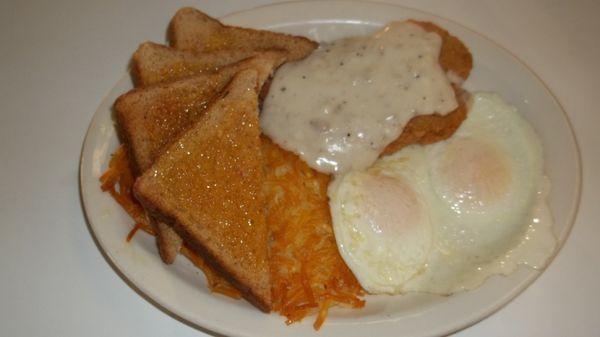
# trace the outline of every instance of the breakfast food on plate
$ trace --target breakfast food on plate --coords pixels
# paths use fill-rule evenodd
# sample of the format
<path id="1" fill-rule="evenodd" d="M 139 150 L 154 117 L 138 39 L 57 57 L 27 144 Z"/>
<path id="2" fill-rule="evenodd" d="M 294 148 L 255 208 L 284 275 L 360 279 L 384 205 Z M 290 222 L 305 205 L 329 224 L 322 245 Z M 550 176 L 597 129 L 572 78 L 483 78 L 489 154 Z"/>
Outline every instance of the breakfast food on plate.
<path id="1" fill-rule="evenodd" d="M 132 90 L 120 96 L 114 104 L 120 134 L 129 149 L 134 171 L 141 174 L 146 171 L 166 146 L 174 141 L 181 132 L 190 127 L 192 122 L 203 115 L 210 100 L 224 88 L 239 71 L 252 68 L 258 70 L 261 82 L 265 81 L 272 73 L 276 67 L 284 61 L 285 54 L 277 51 L 263 53 L 248 59 L 223 67 L 216 72 L 192 76 L 176 81 Z"/>
<path id="2" fill-rule="evenodd" d="M 393 153 L 410 144 L 428 144 L 445 139 L 452 135 L 467 115 L 467 110 L 465 102 L 466 96 L 460 85 L 468 78 L 473 65 L 472 56 L 467 47 L 457 38 L 444 29 L 430 22 L 425 22 L 413 20 L 408 20 L 408 22 L 418 25 L 426 31 L 435 33 L 440 36 L 442 41 L 439 54 L 439 64 L 446 73 L 453 86 L 458 103 L 458 107 L 445 115 L 436 114 L 424 115 L 419 115 L 412 118 L 404 128 L 400 136 L 386 146 L 380 156 Z"/>
<path id="3" fill-rule="evenodd" d="M 160 155 L 150 169 L 137 180 L 134 189 L 137 198 L 152 215 L 173 226 L 177 233 L 197 252 L 241 291 L 244 297 L 261 309 L 268 312 L 271 308 L 271 295 L 267 243 L 268 235 L 264 212 L 264 203 L 261 191 L 264 179 L 262 156 L 260 150 L 260 131 L 258 123 L 258 91 L 261 86 L 257 71 L 252 68 L 239 72 L 222 92 L 221 96 L 212 102 L 204 115 L 197 120 L 192 128 L 186 132 Z"/>
<path id="4" fill-rule="evenodd" d="M 199 54 L 178 50 L 174 48 L 150 42 L 146 42 L 141 44 L 132 57 L 132 74 L 137 86 L 145 86 L 177 79 L 202 73 L 209 73 L 217 71 L 222 67 L 256 55 L 258 52 L 251 50 L 229 50 L 211 53 L 203 53 Z"/>
<path id="5" fill-rule="evenodd" d="M 121 144 L 113 154 L 110 160 L 108 169 L 104 172 L 100 178 L 102 190 L 108 192 L 114 199 L 131 217 L 136 223 L 125 239 L 129 242 L 140 229 L 151 235 L 157 235 L 155 227 L 151 225 L 145 210 L 133 196 L 133 186 L 135 178 L 130 167 L 130 163 L 126 147 Z M 207 284 L 211 291 L 223 294 L 232 298 L 241 298 L 239 291 L 231 285 L 214 270 L 209 266 L 205 260 L 190 249 L 184 243 L 181 249 L 181 254 L 187 258 L 197 267 L 202 270 L 207 280 Z"/>
<path id="6" fill-rule="evenodd" d="M 541 144 L 531 126 L 510 106 L 496 94 L 474 93 L 468 117 L 453 136 L 444 141 L 425 146 L 409 146 L 392 155 L 381 158 L 368 169 L 353 171 L 337 177 L 329 189 L 331 210 L 336 237 L 341 254 L 368 293 L 387 293 L 396 294 L 414 291 L 445 295 L 477 287 L 488 277 L 494 274 L 511 274 L 519 264 L 543 266 L 554 250 L 556 241 L 545 213 L 546 184 L 543 177 Z"/>
<path id="7" fill-rule="evenodd" d="M 102 179 L 102 189 L 108 191 L 136 221 L 136 227 L 156 235 L 160 256 L 170 264 L 180 251 L 205 273 L 211 290 L 236 298 L 243 297 L 263 311 L 275 311 L 286 317 L 288 325 L 316 313 L 314 328 L 319 329 L 332 306 L 363 308 L 365 293 L 400 294 L 413 291 L 446 295 L 476 287 L 492 274 L 510 274 L 520 263 L 542 268 L 556 246 L 545 201 L 548 185 L 544 179 L 541 146 L 532 128 L 498 95 L 482 93 L 470 95 L 461 88 L 473 65 L 471 53 L 460 40 L 433 23 L 412 20 L 392 22 L 374 34 L 317 44 L 303 37 L 225 25 L 195 9 L 185 7 L 176 13 L 169 26 L 170 47 L 144 42 L 133 55 L 132 72 L 138 87 L 120 97 L 115 104 L 117 124 L 124 147 L 119 147 Z"/>
<path id="8" fill-rule="evenodd" d="M 243 69 L 254 68 L 258 69 L 261 82 L 265 81 L 272 73 L 275 68 L 283 62 L 286 53 L 277 51 L 259 53 L 251 58 L 223 67 L 216 72 L 200 74 L 170 83 L 135 89 L 119 97 L 115 103 L 115 109 L 121 137 L 128 148 L 134 173 L 138 175 L 146 171 L 165 147 L 174 141 L 179 134 L 191 125 L 191 123 L 203 115 L 209 101 L 222 90 L 236 73 Z M 167 225 L 152 220 L 157 232 L 157 242 L 162 259 L 167 263 L 172 263 L 180 249 L 182 241 L 177 234 Z M 164 69 L 164 64 L 169 65 L 173 62 L 163 62 L 155 69 Z M 138 64 L 138 69 L 147 69 L 142 65 Z M 166 56 L 162 59 L 173 59 Z M 193 69 L 188 71 L 193 74 Z"/>
<path id="9" fill-rule="evenodd" d="M 449 136 L 465 117 L 464 103 L 457 95 L 446 73 L 455 69 L 466 75 L 465 69 L 470 69 L 471 59 L 458 52 L 455 57 L 463 57 L 461 66 L 457 61 L 449 63 L 453 68 L 444 69 L 440 64 L 442 45 L 457 43 L 451 38 L 442 39 L 436 32 L 428 32 L 415 22 L 399 21 L 388 25 L 371 36 L 352 37 L 324 44 L 303 61 L 284 65 L 278 72 L 272 83 L 273 88 L 265 100 L 261 121 L 263 132 L 284 148 L 299 154 L 312 167 L 323 172 L 338 174 L 347 170 L 368 167 L 382 152 L 390 144 L 399 138 L 408 122 L 419 116 L 437 116 L 416 122 L 424 129 L 418 130 L 411 126 L 411 137 L 419 137 L 418 142 L 428 142 Z M 445 54 L 443 59 L 454 59 Z M 404 139 L 399 140 L 403 144 L 410 140 Z M 399 142 L 391 146 L 397 149 Z"/>
<path id="10" fill-rule="evenodd" d="M 470 52 L 460 39 L 452 35 L 446 30 L 434 23 L 414 20 L 407 20 L 407 22 L 415 24 L 419 26 L 426 31 L 434 33 L 440 37 L 442 41 L 439 58 L 440 65 L 445 71 L 450 73 L 449 76 L 451 81 L 459 84 L 468 78 L 473 65 L 472 56 Z"/>
<path id="11" fill-rule="evenodd" d="M 172 46 L 178 49 L 197 52 L 213 52 L 223 50 L 263 50 L 278 49 L 285 50 L 290 52 L 289 60 L 295 60 L 302 59 L 317 47 L 317 43 L 304 37 L 294 36 L 262 30 L 258 30 L 224 25 L 217 20 L 194 8 L 182 8 L 174 15 L 169 27 L 169 39 Z"/>
<path id="12" fill-rule="evenodd" d="M 361 308 L 365 301 L 359 298 L 364 292 L 338 252 L 332 228 L 328 204 L 327 189 L 330 177 L 311 168 L 296 155 L 283 149 L 271 141 L 267 137 L 263 137 L 262 150 L 265 161 L 265 186 L 267 222 L 272 238 L 270 249 L 273 309 L 287 317 L 289 323 L 301 320 L 308 314 L 317 310 L 318 315 L 314 325 L 317 330 L 323 322 L 330 306 L 339 305 L 355 308 Z"/>
<path id="13" fill-rule="evenodd" d="M 237 27 L 225 26 L 218 21 L 193 8 L 183 8 L 177 12 L 171 21 L 169 31 L 171 46 L 177 49 L 194 52 L 201 54 L 200 58 L 208 58 L 217 62 L 221 65 L 229 59 L 239 57 L 245 53 L 251 54 L 256 52 L 276 49 L 287 52 L 286 58 L 291 61 L 303 58 L 316 47 L 316 43 L 306 38 L 259 30 L 245 29 Z M 191 57 L 179 55 L 173 58 L 169 56 L 168 60 L 176 63 L 160 62 L 161 69 L 158 73 L 167 73 L 166 80 L 200 71 L 207 60 L 195 60 Z M 165 262 L 172 262 L 181 244 L 177 234 L 162 224 L 157 225 L 157 243 Z M 219 53 L 224 55 L 224 59 L 217 61 Z M 152 63 L 148 61 L 145 65 L 152 67 Z M 134 66 L 134 74 L 139 67 Z M 212 57 L 206 54 L 212 52 Z M 263 87 L 267 90 L 268 84 Z"/>

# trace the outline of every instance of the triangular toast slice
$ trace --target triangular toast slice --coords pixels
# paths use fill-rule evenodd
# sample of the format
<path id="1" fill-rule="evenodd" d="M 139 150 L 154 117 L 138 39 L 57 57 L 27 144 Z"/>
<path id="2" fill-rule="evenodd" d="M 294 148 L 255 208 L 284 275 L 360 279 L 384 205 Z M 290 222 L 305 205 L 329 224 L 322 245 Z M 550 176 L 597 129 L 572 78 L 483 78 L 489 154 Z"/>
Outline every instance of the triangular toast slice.
<path id="1" fill-rule="evenodd" d="M 298 60 L 310 54 L 319 44 L 307 38 L 268 31 L 244 28 L 224 25 L 217 20 L 196 9 L 188 7 L 179 10 L 172 19 L 169 28 L 169 39 L 172 46 L 178 49 L 199 52 L 210 52 L 235 49 L 240 50 L 252 50 L 281 49 L 290 52 L 290 60 Z"/>
<path id="2" fill-rule="evenodd" d="M 166 82 L 197 74 L 214 72 L 218 70 L 222 67 L 256 55 L 259 52 L 251 50 L 234 50 L 220 51 L 212 53 L 202 53 L 198 54 L 184 51 L 151 42 L 146 42 L 141 44 L 133 55 L 132 60 L 132 74 L 135 80 L 136 86 L 148 86 L 162 82 Z"/>
<path id="3" fill-rule="evenodd" d="M 238 73 L 200 119 L 159 157 L 149 170 L 136 181 L 134 188 L 137 198 L 151 214 L 162 221 L 171 225 L 189 245 L 240 290 L 245 298 L 264 311 L 271 311 L 271 293 L 268 258 L 268 234 L 264 211 L 264 201 L 261 191 L 264 179 L 263 172 L 263 160 L 260 147 L 260 133 L 258 117 L 258 75 L 256 70 L 248 69 Z"/>
<path id="4" fill-rule="evenodd" d="M 216 73 L 199 75 L 171 83 L 133 90 L 123 95 L 116 101 L 115 106 L 118 127 L 120 135 L 127 147 L 134 173 L 138 176 L 148 169 L 160 153 L 196 120 L 202 116 L 210 100 L 222 90 L 235 74 L 241 70 L 252 68 L 258 70 L 260 84 L 264 83 L 273 72 L 285 59 L 285 52 L 263 52 L 254 57 L 222 68 Z M 168 264 L 174 261 L 182 245 L 182 240 L 172 228 L 162 223 L 153 221 L 154 226 L 157 232 L 157 244 L 160 255 L 163 261 Z"/>

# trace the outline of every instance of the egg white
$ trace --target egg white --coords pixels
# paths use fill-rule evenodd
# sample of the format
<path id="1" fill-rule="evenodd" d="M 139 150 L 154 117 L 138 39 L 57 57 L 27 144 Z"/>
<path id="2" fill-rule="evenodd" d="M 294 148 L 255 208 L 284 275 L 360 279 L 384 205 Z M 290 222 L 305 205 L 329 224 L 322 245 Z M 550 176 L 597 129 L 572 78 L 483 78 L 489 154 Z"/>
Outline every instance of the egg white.
<path id="1" fill-rule="evenodd" d="M 334 230 L 340 253 L 366 291 L 373 293 L 400 293 L 411 291 L 448 294 L 477 287 L 490 275 L 511 273 L 520 263 L 542 268 L 555 248 L 556 243 L 544 199 L 548 189 L 544 183 L 542 149 L 539 139 L 529 124 L 497 94 L 477 93 L 472 96 L 468 117 L 453 136 L 448 140 L 425 146 L 409 146 L 390 156 L 380 159 L 367 171 L 356 171 L 337 177 L 329 188 L 330 204 Z"/>
<path id="2" fill-rule="evenodd" d="M 417 155 L 411 157 L 409 162 L 402 159 L 391 160 L 384 165 L 377 165 L 366 171 L 354 171 L 339 177 L 330 185 L 330 204 L 333 224 L 345 224 L 333 227 L 339 249 L 346 262 L 354 273 L 364 289 L 374 293 L 396 293 L 402 290 L 400 286 L 416 275 L 423 272 L 431 249 L 432 241 L 432 231 L 428 213 L 421 197 L 425 193 L 421 190 L 428 187 L 424 183 L 427 179 L 425 171 L 412 169 L 424 164 L 425 157 Z M 393 170 L 393 166 L 403 167 L 405 170 Z"/>

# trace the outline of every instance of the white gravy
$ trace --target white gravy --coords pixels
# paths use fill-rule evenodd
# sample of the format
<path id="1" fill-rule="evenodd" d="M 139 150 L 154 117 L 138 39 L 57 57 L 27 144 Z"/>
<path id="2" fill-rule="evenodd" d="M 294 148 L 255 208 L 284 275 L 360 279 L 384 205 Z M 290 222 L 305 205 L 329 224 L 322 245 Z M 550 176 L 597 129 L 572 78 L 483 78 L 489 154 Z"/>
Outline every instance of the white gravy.
<path id="1" fill-rule="evenodd" d="M 457 107 L 454 91 L 438 61 L 442 39 L 436 34 L 427 32 L 417 25 L 409 22 L 393 22 L 371 36 L 347 38 L 324 44 L 306 59 L 285 65 L 279 69 L 271 85 L 270 93 L 265 100 L 260 122 L 263 132 L 279 145 L 286 149 L 296 153 L 313 168 L 321 172 L 338 174 L 354 169 L 364 169 L 374 162 L 385 147 L 399 136 L 407 122 L 416 115 L 439 114 L 444 115 Z"/>

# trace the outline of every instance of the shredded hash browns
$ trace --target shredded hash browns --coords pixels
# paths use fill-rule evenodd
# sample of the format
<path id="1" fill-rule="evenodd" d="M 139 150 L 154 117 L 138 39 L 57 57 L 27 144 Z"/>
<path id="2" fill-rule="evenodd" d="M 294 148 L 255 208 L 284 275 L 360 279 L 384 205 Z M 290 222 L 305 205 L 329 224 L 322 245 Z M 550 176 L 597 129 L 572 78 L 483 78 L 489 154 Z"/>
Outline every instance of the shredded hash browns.
<path id="1" fill-rule="evenodd" d="M 265 137 L 262 137 L 262 150 L 265 161 L 265 189 L 267 204 L 267 221 L 272 237 L 270 249 L 272 292 L 274 309 L 287 317 L 287 325 L 295 322 L 316 311 L 318 315 L 314 325 L 314 329 L 319 329 L 325 318 L 330 306 L 337 305 L 359 308 L 364 306 L 364 301 L 359 298 L 364 292 L 355 277 L 343 261 L 337 249 L 332 227 L 327 194 L 329 176 L 318 172 L 311 168 L 296 155 L 282 149 Z"/>

